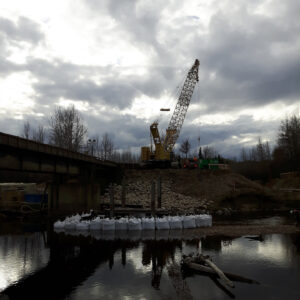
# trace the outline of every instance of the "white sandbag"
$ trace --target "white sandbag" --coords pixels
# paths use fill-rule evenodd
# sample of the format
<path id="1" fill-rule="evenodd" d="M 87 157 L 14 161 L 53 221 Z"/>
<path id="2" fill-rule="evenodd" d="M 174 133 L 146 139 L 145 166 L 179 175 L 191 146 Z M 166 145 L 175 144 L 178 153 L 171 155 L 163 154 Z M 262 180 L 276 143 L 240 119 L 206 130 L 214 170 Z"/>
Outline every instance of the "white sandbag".
<path id="1" fill-rule="evenodd" d="M 64 229 L 65 225 L 65 223 L 66 222 L 62 221 L 59 220 L 54 223 L 54 228 L 57 229 Z"/>
<path id="2" fill-rule="evenodd" d="M 169 223 L 170 229 L 182 229 L 182 217 L 178 216 L 172 216 L 170 217 L 169 218 Z"/>
<path id="3" fill-rule="evenodd" d="M 156 228 L 159 230 L 166 229 L 170 229 L 169 222 L 167 217 L 164 217 L 160 218 L 156 218 Z"/>
<path id="4" fill-rule="evenodd" d="M 206 215 L 202 215 L 202 217 L 204 220 L 204 226 L 207 227 L 211 227 L 212 225 L 212 216 L 210 215 L 204 214 Z"/>
<path id="5" fill-rule="evenodd" d="M 84 211 L 81 215 L 81 218 L 88 217 L 90 217 L 93 211 L 94 210 L 90 210 L 90 212 L 88 213 L 84 213 Z"/>
<path id="6" fill-rule="evenodd" d="M 142 218 L 142 229 L 145 230 L 155 230 L 155 220 L 152 216 L 151 218 Z"/>
<path id="7" fill-rule="evenodd" d="M 81 218 L 82 217 L 78 214 L 77 214 L 75 215 L 74 215 L 70 217 L 70 221 L 77 223 L 80 222 Z"/>
<path id="8" fill-rule="evenodd" d="M 115 221 L 115 230 L 127 230 L 128 228 L 128 219 L 126 218 L 121 218 Z"/>
<path id="9" fill-rule="evenodd" d="M 206 225 L 206 217 L 205 219 L 204 215 L 195 215 L 196 228 L 197 227 L 205 227 Z"/>
<path id="10" fill-rule="evenodd" d="M 140 230 L 142 229 L 141 220 L 137 218 L 130 218 L 128 221 L 128 230 Z"/>
<path id="11" fill-rule="evenodd" d="M 87 221 L 83 221 L 76 224 L 76 230 L 81 230 L 85 231 L 89 230 L 90 224 L 91 223 Z"/>
<path id="12" fill-rule="evenodd" d="M 183 228 L 195 228 L 196 226 L 195 220 L 195 216 L 191 215 L 189 216 L 184 216 L 183 219 L 182 224 L 183 222 Z"/>
<path id="13" fill-rule="evenodd" d="M 113 219 L 106 219 L 108 218 L 102 220 L 102 230 L 105 231 L 114 231 L 115 229 L 115 220 Z"/>
<path id="14" fill-rule="evenodd" d="M 76 225 L 77 223 L 73 221 L 67 221 L 69 222 L 65 222 L 65 229 L 68 230 L 76 230 Z"/>
<path id="15" fill-rule="evenodd" d="M 90 222 L 90 230 L 93 230 L 98 231 L 102 230 L 102 219 L 101 221 L 100 217 L 98 217 L 94 219 Z"/>

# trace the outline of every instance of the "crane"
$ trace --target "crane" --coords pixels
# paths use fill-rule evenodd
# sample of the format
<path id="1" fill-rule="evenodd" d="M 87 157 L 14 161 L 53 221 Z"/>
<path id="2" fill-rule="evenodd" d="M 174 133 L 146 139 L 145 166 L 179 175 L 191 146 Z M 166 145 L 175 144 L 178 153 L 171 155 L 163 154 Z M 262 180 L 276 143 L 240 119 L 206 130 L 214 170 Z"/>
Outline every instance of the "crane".
<path id="1" fill-rule="evenodd" d="M 200 63 L 198 59 L 196 59 L 193 65 L 188 72 L 187 76 L 182 87 L 177 103 L 170 121 L 164 138 L 162 139 L 160 136 L 158 128 L 158 122 L 155 122 L 150 125 L 150 131 L 155 147 L 154 151 L 148 147 L 141 147 L 141 158 L 142 162 L 153 162 L 162 163 L 166 165 L 170 164 L 172 160 L 173 149 L 176 142 L 179 136 L 186 114 L 188 108 L 192 97 L 195 86 L 199 79 L 198 76 L 198 71 Z"/>

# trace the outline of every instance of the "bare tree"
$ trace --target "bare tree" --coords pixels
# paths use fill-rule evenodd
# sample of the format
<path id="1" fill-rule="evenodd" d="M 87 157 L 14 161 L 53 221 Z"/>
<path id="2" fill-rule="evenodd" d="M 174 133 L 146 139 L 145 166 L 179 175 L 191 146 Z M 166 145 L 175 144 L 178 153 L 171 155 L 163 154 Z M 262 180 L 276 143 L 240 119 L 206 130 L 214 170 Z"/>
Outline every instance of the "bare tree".
<path id="1" fill-rule="evenodd" d="M 260 137 L 259 136 L 258 142 L 256 146 L 256 152 L 257 160 L 260 161 L 264 161 L 265 159 L 265 153 L 264 148 L 265 148 L 262 142 Z"/>
<path id="2" fill-rule="evenodd" d="M 26 139 L 29 139 L 30 137 L 31 130 L 31 126 L 29 122 L 30 121 L 25 121 L 27 122 L 24 122 L 23 126 L 23 130 L 21 134 L 22 137 Z"/>
<path id="3" fill-rule="evenodd" d="M 271 152 L 270 148 L 269 143 L 267 140 L 264 144 L 264 148 L 265 158 L 267 160 L 271 160 L 272 158 Z"/>
<path id="4" fill-rule="evenodd" d="M 108 133 L 104 133 L 102 137 L 101 143 L 100 146 L 100 157 L 105 160 L 113 158 L 112 157 L 114 149 L 114 145 L 113 140 L 109 137 Z"/>
<path id="5" fill-rule="evenodd" d="M 278 146 L 284 148 L 287 159 L 292 160 L 290 161 L 295 161 L 299 160 L 300 154 L 300 117 L 294 115 L 282 121 L 279 129 L 278 140 Z"/>
<path id="6" fill-rule="evenodd" d="M 71 106 L 67 108 L 57 107 L 54 112 L 50 119 L 50 133 L 49 140 L 51 144 L 71 150 L 76 151 L 80 151 L 83 145 L 87 132 L 87 127 L 84 125 L 82 120 L 74 106 Z"/>
<path id="7" fill-rule="evenodd" d="M 250 160 L 251 161 L 262 161 L 271 160 L 271 152 L 270 148 L 269 143 L 268 141 L 264 142 L 261 141 L 261 138 L 259 138 L 257 143 L 256 146 L 254 146 L 248 149 L 248 151 L 247 151 L 243 148 L 241 151 L 241 160 L 244 161 Z"/>
<path id="8" fill-rule="evenodd" d="M 136 163 L 140 161 L 140 155 L 137 154 L 131 151 L 133 150 L 129 149 L 128 150 L 122 151 L 120 151 L 114 150 L 111 157 L 111 160 L 118 162 L 125 163 Z"/>
<path id="9" fill-rule="evenodd" d="M 114 150 L 112 155 L 111 160 L 117 162 L 121 162 L 121 153 L 119 151 L 115 150 Z"/>
<path id="10" fill-rule="evenodd" d="M 186 157 L 186 159 L 189 152 L 191 147 L 191 145 L 188 138 L 186 139 L 182 142 L 180 146 L 179 151 L 185 154 Z"/>
<path id="11" fill-rule="evenodd" d="M 249 156 L 248 154 L 249 160 L 253 161 L 257 161 L 258 159 L 257 152 L 257 148 L 255 147 L 251 147 L 249 150 Z"/>
<path id="12" fill-rule="evenodd" d="M 247 161 L 248 159 L 248 155 L 246 149 L 243 147 L 241 150 L 240 156 L 240 160 L 243 161 Z"/>
<path id="13" fill-rule="evenodd" d="M 46 137 L 46 132 L 43 126 L 41 125 L 39 125 L 37 130 L 33 129 L 32 132 L 32 139 L 37 142 L 44 143 L 45 143 Z"/>
<path id="14" fill-rule="evenodd" d="M 209 159 L 216 158 L 218 154 L 217 154 L 216 150 L 212 147 L 207 146 L 203 148 L 203 155 L 204 159 Z"/>

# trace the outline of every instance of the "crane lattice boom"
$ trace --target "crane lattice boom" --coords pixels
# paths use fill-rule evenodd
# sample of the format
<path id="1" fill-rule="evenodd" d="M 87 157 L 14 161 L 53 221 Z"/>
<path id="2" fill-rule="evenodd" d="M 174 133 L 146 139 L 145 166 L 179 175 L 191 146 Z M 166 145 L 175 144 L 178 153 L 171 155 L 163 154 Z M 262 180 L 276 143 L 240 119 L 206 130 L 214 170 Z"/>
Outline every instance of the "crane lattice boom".
<path id="1" fill-rule="evenodd" d="M 166 151 L 172 151 L 173 148 L 179 136 L 185 117 L 191 99 L 193 94 L 194 88 L 198 80 L 198 69 L 200 64 L 198 59 L 196 59 L 193 65 L 189 71 L 186 79 L 182 88 L 179 98 L 172 116 L 168 127 L 166 131 L 166 136 L 164 142 L 164 147 Z"/>

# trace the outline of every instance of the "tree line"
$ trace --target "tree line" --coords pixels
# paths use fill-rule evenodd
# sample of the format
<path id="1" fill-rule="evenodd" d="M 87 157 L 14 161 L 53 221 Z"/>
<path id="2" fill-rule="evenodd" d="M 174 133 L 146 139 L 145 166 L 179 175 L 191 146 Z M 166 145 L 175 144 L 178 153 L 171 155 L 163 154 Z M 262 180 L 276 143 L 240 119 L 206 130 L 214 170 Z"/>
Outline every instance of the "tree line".
<path id="1" fill-rule="evenodd" d="M 73 105 L 66 108 L 62 107 L 56 107 L 54 111 L 50 116 L 48 120 L 48 126 L 38 125 L 33 126 L 28 120 L 24 122 L 21 134 L 22 137 L 43 143 L 46 143 L 67 149 L 92 155 L 104 160 L 110 160 L 120 162 L 135 163 L 140 161 L 140 155 L 133 153 L 130 149 L 125 151 L 118 151 L 115 147 L 113 139 L 107 132 L 100 136 L 98 135 L 88 138 L 88 129 L 80 115 Z M 279 176 L 280 173 L 300 170 L 300 117 L 295 114 L 282 120 L 279 127 L 275 145 L 272 150 L 268 141 L 262 142 L 260 137 L 257 143 L 254 147 L 241 149 L 240 157 L 238 161 L 232 162 L 232 168 L 246 176 L 255 179 L 267 180 L 268 178 Z M 207 146 L 203 148 L 199 147 L 199 153 L 193 153 L 193 156 L 197 156 L 206 159 L 220 157 L 213 147 Z M 178 155 L 181 153 L 187 158 L 191 150 L 191 144 L 187 137 L 180 145 Z M 199 142 L 200 144 L 200 137 L 198 137 Z"/>
<path id="2" fill-rule="evenodd" d="M 251 179 L 264 181 L 265 182 L 272 178 L 279 177 L 281 173 L 290 172 L 300 172 L 300 117 L 295 114 L 281 121 L 278 129 L 276 142 L 275 140 L 271 148 L 269 141 L 263 141 L 260 137 L 255 146 L 241 149 L 239 158 L 227 159 L 221 158 L 221 160 L 231 164 L 231 169 Z M 199 147 L 199 151 L 198 156 L 194 151 L 193 156 L 206 159 L 219 158 L 221 157 L 213 147 L 206 146 L 203 148 Z M 191 151 L 191 144 L 188 137 L 182 141 L 179 148 L 179 152 L 183 154 L 186 159 Z M 199 145 L 200 143 L 200 137 L 198 137 Z"/>
<path id="3" fill-rule="evenodd" d="M 262 142 L 260 137 L 256 145 L 256 146 L 247 149 L 243 148 L 241 150 L 239 162 L 233 163 L 233 169 L 252 179 L 258 179 L 263 181 L 267 181 L 271 178 L 278 177 L 280 173 L 291 172 L 300 172 L 300 117 L 296 115 L 288 117 L 281 121 L 274 146 L 272 150 L 268 141 Z"/>
<path id="4" fill-rule="evenodd" d="M 192 155 L 193 157 L 197 157 L 200 159 L 212 159 L 216 158 L 220 156 L 216 150 L 212 147 L 210 146 L 207 146 L 203 147 L 199 147 L 199 151 L 197 154 L 194 150 L 194 152 Z M 185 138 L 180 145 L 179 150 L 185 157 L 186 158 L 188 158 L 189 153 L 190 155 L 191 148 L 191 144 L 189 140 L 189 138 Z M 198 137 L 198 140 L 200 144 L 200 137 Z"/>
<path id="5" fill-rule="evenodd" d="M 87 154 L 95 156 L 103 160 L 110 160 L 118 162 L 134 163 L 139 161 L 139 156 L 134 154 L 131 150 L 119 151 L 115 148 L 114 141 L 107 132 L 100 137 L 99 135 L 88 138 L 88 129 L 80 115 L 73 105 L 66 108 L 62 107 L 56 107 L 53 113 L 48 120 L 48 126 L 39 125 L 35 127 L 28 121 L 24 122 L 21 134 L 22 138 L 30 139 L 42 143 L 46 143 L 73 151 L 81 152 Z"/>

